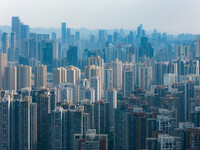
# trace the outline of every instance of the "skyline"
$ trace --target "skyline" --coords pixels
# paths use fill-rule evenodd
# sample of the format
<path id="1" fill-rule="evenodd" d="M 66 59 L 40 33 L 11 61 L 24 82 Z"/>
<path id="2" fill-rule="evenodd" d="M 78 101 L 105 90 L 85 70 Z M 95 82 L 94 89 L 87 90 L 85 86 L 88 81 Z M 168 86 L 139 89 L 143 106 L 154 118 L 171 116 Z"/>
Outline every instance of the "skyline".
<path id="1" fill-rule="evenodd" d="M 110 0 L 108 1 L 104 0 L 100 2 L 98 1 L 87 0 L 83 2 L 79 0 L 74 1 L 66 0 L 50 1 L 44 0 L 41 2 L 38 0 L 32 1 L 18 0 L 14 1 L 11 0 L 7 1 L 3 1 L 2 6 L 2 12 L 6 12 L 0 14 L 1 21 L 0 26 L 5 25 L 11 25 L 11 16 L 19 16 L 22 21 L 26 24 L 29 24 L 31 28 L 39 27 L 44 28 L 61 28 L 61 22 L 67 22 L 67 27 L 77 28 L 98 29 L 118 29 L 122 28 L 130 30 L 135 30 L 139 24 L 143 24 L 145 29 L 149 31 L 156 29 L 161 32 L 166 32 L 172 34 L 186 33 L 199 34 L 200 32 L 198 14 L 200 13 L 198 6 L 200 2 L 196 0 L 187 1 L 185 0 L 178 0 L 175 2 L 172 0 L 165 0 L 161 1 L 157 0 L 139 0 L 132 1 L 130 0 L 126 0 L 122 3 L 118 0 Z M 48 3 L 48 7 L 46 7 L 47 1 Z M 185 10 L 188 10 L 186 15 Z M 161 13 L 159 12 L 164 11 Z"/>

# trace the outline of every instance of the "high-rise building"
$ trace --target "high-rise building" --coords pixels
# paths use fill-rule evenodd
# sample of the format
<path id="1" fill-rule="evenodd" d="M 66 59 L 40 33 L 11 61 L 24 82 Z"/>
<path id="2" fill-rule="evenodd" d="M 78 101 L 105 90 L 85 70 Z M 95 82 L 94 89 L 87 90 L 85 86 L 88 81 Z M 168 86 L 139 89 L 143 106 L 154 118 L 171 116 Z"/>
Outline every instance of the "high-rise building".
<path id="1" fill-rule="evenodd" d="M 151 89 L 152 77 L 152 67 L 149 67 L 146 65 L 139 68 L 139 87 L 145 90 L 149 90 Z"/>
<path id="2" fill-rule="evenodd" d="M 156 138 L 147 138 L 147 142 L 146 149 L 151 150 L 167 150 L 165 149 L 171 150 L 175 149 L 178 150 L 182 150 L 182 139 L 178 137 L 167 135 L 169 134 L 164 134 L 160 133 Z"/>
<path id="3" fill-rule="evenodd" d="M 9 66 L 5 68 L 5 77 L 6 75 L 5 84 L 5 89 L 8 90 L 15 90 L 16 92 L 17 88 L 17 67 L 15 66 Z"/>
<path id="4" fill-rule="evenodd" d="M 126 102 L 122 102 L 118 108 L 116 110 L 115 108 L 114 123 L 114 149 L 117 150 L 127 150 L 129 145 L 128 144 L 128 132 L 127 128 L 128 124 L 128 119 L 127 115 L 129 110 L 128 109 L 128 103 Z"/>
<path id="5" fill-rule="evenodd" d="M 2 36 L 2 52 L 8 54 L 9 42 L 8 34 L 4 32 Z"/>
<path id="6" fill-rule="evenodd" d="M 28 54 L 29 52 L 29 58 L 39 59 L 38 58 L 38 41 L 34 39 L 30 39 L 28 43 L 29 45 L 28 44 L 29 50 Z"/>
<path id="7" fill-rule="evenodd" d="M 20 48 L 20 21 L 19 17 L 12 17 L 12 32 L 15 32 L 16 34 L 16 48 Z"/>
<path id="8" fill-rule="evenodd" d="M 18 65 L 17 68 L 17 90 L 21 90 L 22 88 L 26 88 L 31 89 L 31 72 L 32 70 L 30 66 L 20 65 Z"/>
<path id="9" fill-rule="evenodd" d="M 55 110 L 51 111 L 50 116 L 50 123 L 49 121 L 50 127 L 49 149 L 62 149 L 62 129 L 66 127 L 62 127 L 63 111 L 65 111 L 61 108 L 57 107 Z"/>
<path id="10" fill-rule="evenodd" d="M 11 134 L 10 131 L 10 124 L 11 126 L 10 119 L 10 101 L 11 101 L 9 96 L 7 97 L 3 97 L 5 98 L 1 99 L 0 104 L 0 149 L 10 149 L 11 142 L 10 139 Z"/>
<path id="11" fill-rule="evenodd" d="M 90 87 L 95 89 L 95 102 L 99 101 L 101 98 L 101 80 L 99 76 L 94 76 L 96 77 L 92 77 L 90 81 Z"/>
<path id="12" fill-rule="evenodd" d="M 67 28 L 66 39 L 67 37 L 66 41 L 68 45 L 71 45 L 71 41 L 72 43 L 71 38 L 71 29 L 69 28 Z"/>
<path id="13" fill-rule="evenodd" d="M 25 25 L 22 23 L 21 22 L 20 31 L 21 29 L 20 36 L 21 44 L 22 44 L 24 40 L 28 40 L 29 38 L 29 31 L 30 33 L 29 25 Z"/>
<path id="14" fill-rule="evenodd" d="M 110 68 L 106 68 L 105 70 L 104 81 L 104 87 L 105 91 L 107 89 L 112 89 L 113 87 L 113 69 L 109 67 Z"/>
<path id="15" fill-rule="evenodd" d="M 0 88 L 4 88 L 5 80 L 5 68 L 7 65 L 7 54 L 3 53 L 0 53 Z"/>
<path id="16" fill-rule="evenodd" d="M 146 124 L 147 114 L 143 112 L 143 110 L 139 108 L 133 108 L 133 112 L 130 112 L 128 115 L 128 142 L 129 148 L 127 148 L 132 150 L 136 149 L 138 150 L 141 149 L 145 149 L 146 143 Z"/>
<path id="17" fill-rule="evenodd" d="M 84 137 L 83 134 L 75 134 L 74 137 L 74 150 L 84 150 L 88 149 L 93 150 L 108 150 L 108 138 L 107 134 L 96 134 L 96 130 L 94 129 L 89 129 Z"/>
<path id="18" fill-rule="evenodd" d="M 176 50 L 176 58 L 179 60 L 189 60 L 190 55 L 189 51 L 190 53 L 190 46 L 186 45 L 177 45 Z"/>
<path id="19" fill-rule="evenodd" d="M 54 32 L 52 32 L 52 40 L 56 40 L 56 33 Z"/>
<path id="20" fill-rule="evenodd" d="M 31 103 L 30 106 L 30 149 L 35 150 L 37 150 L 37 104 L 35 103 Z"/>
<path id="21" fill-rule="evenodd" d="M 79 108 L 75 109 L 77 110 L 69 110 L 68 113 L 68 120 L 65 120 L 65 122 L 64 126 L 67 122 L 68 127 L 63 134 L 64 134 L 67 132 L 69 133 L 64 136 L 67 136 L 68 138 L 68 149 L 73 149 L 74 143 L 74 134 L 82 134 L 83 132 L 83 110 L 80 109 L 79 111 Z"/>
<path id="22" fill-rule="evenodd" d="M 54 46 L 52 41 L 48 41 L 50 42 L 46 42 L 46 48 L 43 48 L 43 64 L 46 65 L 47 65 L 47 70 L 48 72 L 52 72 L 53 66 L 53 56 Z"/>
<path id="23" fill-rule="evenodd" d="M 66 30 L 66 23 L 64 21 L 62 24 L 62 45 L 66 44 L 66 35 L 67 37 Z"/>
<path id="24" fill-rule="evenodd" d="M 94 103 L 94 129 L 96 129 L 96 131 L 99 135 L 100 133 L 103 134 L 108 134 L 108 133 L 110 130 L 110 113 L 109 109 L 110 107 L 110 103 L 108 103 L 103 100 L 99 100 L 99 101 Z"/>
<path id="25" fill-rule="evenodd" d="M 113 89 L 107 89 L 109 90 L 105 90 L 105 96 L 106 102 L 110 103 L 110 108 L 109 109 L 110 113 L 109 111 L 110 115 L 110 119 L 109 119 L 112 127 L 114 124 L 114 109 L 118 108 L 117 107 L 117 90 Z"/>
<path id="26" fill-rule="evenodd" d="M 120 61 L 117 60 L 119 59 L 114 59 L 116 60 L 111 63 L 112 64 L 113 72 L 113 88 L 117 89 L 117 90 L 122 88 L 122 62 Z"/>
<path id="27" fill-rule="evenodd" d="M 200 57 L 200 36 L 197 36 L 196 43 L 196 57 Z"/>
<path id="28" fill-rule="evenodd" d="M 106 38 L 106 33 L 105 32 L 107 31 L 103 30 L 99 30 L 99 41 L 98 39 L 99 49 L 100 49 L 104 48 L 105 44 L 105 39 L 106 41 L 105 36 Z"/>
<path id="29" fill-rule="evenodd" d="M 122 87 L 122 93 L 124 98 L 128 98 L 134 89 L 134 75 L 133 71 L 129 69 L 125 69 L 123 72 L 123 76 Z"/>
<path id="30" fill-rule="evenodd" d="M 78 64 L 78 50 L 77 46 L 70 46 L 67 52 L 67 61 L 69 65 L 77 66 Z"/>
<path id="31" fill-rule="evenodd" d="M 17 56 L 16 55 L 16 34 L 17 33 L 13 32 L 11 34 L 11 45 L 8 52 L 8 60 L 11 61 L 15 61 Z"/>
<path id="32" fill-rule="evenodd" d="M 77 42 L 80 41 L 80 32 L 77 31 L 75 34 L 75 39 Z"/>
<path id="33" fill-rule="evenodd" d="M 69 66 L 67 67 L 66 68 L 67 78 L 67 82 L 72 83 L 75 85 L 77 85 L 81 75 L 81 70 L 78 68 L 73 66 Z"/>
<path id="34" fill-rule="evenodd" d="M 33 113 L 31 99 L 31 97 L 27 96 L 21 99 L 15 99 L 11 101 L 10 114 L 11 121 L 9 122 L 11 123 L 10 128 L 10 135 L 11 133 L 10 140 L 10 145 L 11 149 L 32 149 L 36 150 L 37 148 L 36 144 L 37 142 L 37 138 L 36 140 L 32 140 L 34 134 L 33 133 L 37 132 L 37 128 L 31 125 L 35 124 L 35 122 L 34 121 L 36 116 Z"/>
<path id="35" fill-rule="evenodd" d="M 36 89 L 41 88 L 46 88 L 47 86 L 47 66 L 45 65 L 37 65 L 39 66 L 35 66 L 34 69 L 34 84 Z"/>
<path id="36" fill-rule="evenodd" d="M 67 82 L 67 73 L 65 68 L 61 67 L 59 68 L 55 68 L 53 71 L 53 85 L 59 85 L 59 84 Z"/>
<path id="37" fill-rule="evenodd" d="M 103 59 L 99 56 L 94 57 L 92 56 L 88 58 L 88 66 L 91 65 L 93 65 L 98 66 L 98 67 L 101 71 L 101 85 L 102 83 L 101 87 L 103 88 L 104 80 L 104 59 Z"/>
<path id="38" fill-rule="evenodd" d="M 49 132 L 48 128 L 49 126 L 49 116 L 51 105 L 50 107 L 50 102 L 51 98 L 50 95 L 50 91 L 44 90 L 40 90 L 42 91 L 36 91 L 32 93 L 32 97 L 34 98 L 31 100 L 35 103 L 37 103 L 37 134 L 38 148 L 45 149 L 49 148 L 48 147 L 48 143 L 49 139 L 48 140 Z"/>

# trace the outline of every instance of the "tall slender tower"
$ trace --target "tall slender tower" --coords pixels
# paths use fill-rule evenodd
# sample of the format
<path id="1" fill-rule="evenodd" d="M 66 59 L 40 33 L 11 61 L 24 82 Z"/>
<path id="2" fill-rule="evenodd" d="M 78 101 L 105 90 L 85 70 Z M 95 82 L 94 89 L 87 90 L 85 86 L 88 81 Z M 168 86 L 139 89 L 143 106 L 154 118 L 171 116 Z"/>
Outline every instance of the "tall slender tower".
<path id="1" fill-rule="evenodd" d="M 2 49 L 3 53 L 4 53 L 8 54 L 9 42 L 8 34 L 4 32 L 2 36 Z"/>
<path id="2" fill-rule="evenodd" d="M 47 86 L 47 66 L 45 65 L 37 65 L 39 66 L 35 66 L 34 71 L 34 84 L 36 89 L 39 88 L 46 88 Z"/>
<path id="3" fill-rule="evenodd" d="M 117 60 L 119 59 L 114 59 L 116 60 L 112 62 L 113 74 L 113 88 L 118 89 L 122 88 L 122 62 L 120 61 Z"/>
<path id="4" fill-rule="evenodd" d="M 11 44 L 10 48 L 8 52 L 8 60 L 11 61 L 15 61 L 16 59 L 15 58 L 16 54 L 15 56 L 16 52 L 16 34 L 17 33 L 13 32 L 11 34 Z"/>
<path id="5" fill-rule="evenodd" d="M 5 73 L 5 68 L 7 65 L 7 54 L 3 53 L 0 53 L 0 88 L 4 88 L 4 83 L 5 77 L 4 79 Z"/>
<path id="6" fill-rule="evenodd" d="M 62 45 L 66 44 L 66 23 L 64 21 L 62 24 Z"/>
<path id="7" fill-rule="evenodd" d="M 0 149 L 10 149 L 10 128 L 9 130 L 10 124 L 10 97 L 7 97 L 3 98 L 0 102 Z"/>
<path id="8" fill-rule="evenodd" d="M 200 36 L 197 36 L 196 43 L 196 57 L 200 57 Z"/>
<path id="9" fill-rule="evenodd" d="M 20 48 L 20 21 L 19 17 L 12 17 L 12 32 L 15 32 L 16 34 L 16 47 L 19 48 Z"/>

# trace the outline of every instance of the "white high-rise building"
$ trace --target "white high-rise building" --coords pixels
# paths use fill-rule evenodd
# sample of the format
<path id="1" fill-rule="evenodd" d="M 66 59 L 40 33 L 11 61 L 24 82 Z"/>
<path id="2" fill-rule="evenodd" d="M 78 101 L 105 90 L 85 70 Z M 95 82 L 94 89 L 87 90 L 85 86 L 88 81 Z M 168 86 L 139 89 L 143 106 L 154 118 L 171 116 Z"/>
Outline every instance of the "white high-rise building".
<path id="1" fill-rule="evenodd" d="M 110 118 L 109 119 L 111 123 L 111 125 L 114 125 L 114 109 L 118 108 L 117 107 L 117 90 L 113 89 L 107 89 L 109 90 L 105 90 L 105 96 L 106 102 L 109 102 L 110 103 L 109 108 L 110 114 Z"/>
<path id="2" fill-rule="evenodd" d="M 101 98 L 101 81 L 100 77 L 96 76 L 97 77 L 92 77 L 90 81 L 90 87 L 95 89 L 95 102 L 99 101 Z"/>
<path id="3" fill-rule="evenodd" d="M 100 68 L 100 72 L 101 76 L 100 74 L 101 80 L 101 86 L 103 89 L 104 79 L 104 59 L 103 59 L 99 56 L 95 57 L 91 56 L 93 57 L 89 57 L 88 60 L 88 66 L 89 66 L 93 65 L 98 66 L 99 70 Z"/>
<path id="4" fill-rule="evenodd" d="M 59 84 L 67 82 L 67 73 L 65 68 L 61 67 L 59 68 L 57 68 L 53 70 L 53 83 L 54 87 L 55 85 L 59 85 Z"/>
<path id="5" fill-rule="evenodd" d="M 178 82 L 178 75 L 176 74 L 165 74 L 164 77 L 164 85 L 166 86 L 170 86 L 177 82 Z"/>
<path id="6" fill-rule="evenodd" d="M 122 62 L 120 61 L 117 60 L 119 59 L 114 59 L 116 60 L 111 63 L 111 64 L 113 71 L 113 88 L 118 89 L 122 88 Z"/>
<path id="7" fill-rule="evenodd" d="M 81 72 L 82 71 L 78 68 L 73 66 L 68 66 L 67 68 L 66 66 L 67 78 L 67 82 L 72 83 L 75 85 L 77 85 L 80 78 Z"/>

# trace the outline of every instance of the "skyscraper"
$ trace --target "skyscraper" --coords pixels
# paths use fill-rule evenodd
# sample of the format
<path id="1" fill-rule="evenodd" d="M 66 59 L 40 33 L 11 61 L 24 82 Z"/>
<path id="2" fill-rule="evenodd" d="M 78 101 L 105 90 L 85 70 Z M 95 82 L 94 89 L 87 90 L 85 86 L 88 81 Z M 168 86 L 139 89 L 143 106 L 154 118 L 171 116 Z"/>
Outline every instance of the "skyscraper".
<path id="1" fill-rule="evenodd" d="M 113 72 L 112 68 L 107 68 L 105 69 L 104 82 L 104 87 L 105 91 L 107 89 L 112 89 L 113 87 Z"/>
<path id="2" fill-rule="evenodd" d="M 26 88 L 31 89 L 31 68 L 30 66 L 20 65 L 18 66 L 17 67 L 17 90 L 21 90 L 22 88 Z"/>
<path id="3" fill-rule="evenodd" d="M 8 34 L 4 32 L 2 36 L 2 52 L 8 54 L 9 42 Z"/>
<path id="4" fill-rule="evenodd" d="M 101 80 L 99 76 L 94 76 L 96 77 L 92 77 L 90 81 L 90 87 L 95 89 L 95 102 L 99 101 L 101 98 Z"/>
<path id="5" fill-rule="evenodd" d="M 47 65 L 47 70 L 48 72 L 52 72 L 53 66 L 53 53 L 54 49 L 53 42 L 51 41 L 47 42 L 46 43 L 46 48 L 43 48 L 43 64 L 46 65 Z"/>
<path id="6" fill-rule="evenodd" d="M 8 97 L 10 96 L 6 97 L 2 99 L 1 98 L 0 105 L 0 149 L 10 149 L 11 142 L 10 139 L 11 134 L 10 131 L 10 97 Z"/>
<path id="7" fill-rule="evenodd" d="M 69 65 L 77 66 L 78 64 L 78 51 L 77 46 L 70 46 L 67 52 L 67 61 Z"/>
<path id="8" fill-rule="evenodd" d="M 16 59 L 16 34 L 17 33 L 13 32 L 11 34 L 11 45 L 9 49 L 8 58 L 9 61 L 15 61 Z"/>
<path id="9" fill-rule="evenodd" d="M 54 32 L 52 32 L 52 40 L 56 40 L 56 33 Z"/>
<path id="10" fill-rule="evenodd" d="M 12 32 L 15 32 L 16 34 L 16 48 L 20 48 L 20 21 L 19 17 L 12 17 Z"/>
<path id="11" fill-rule="evenodd" d="M 29 30 L 29 25 L 25 25 L 22 23 L 21 22 L 20 31 L 21 29 L 20 36 L 21 44 L 24 40 L 28 40 L 29 38 L 29 34 L 30 28 Z"/>
<path id="12" fill-rule="evenodd" d="M 47 86 L 47 66 L 45 65 L 37 65 L 39 66 L 35 66 L 34 71 L 34 84 L 36 89 L 41 88 L 46 88 Z"/>
<path id="13" fill-rule="evenodd" d="M 61 67 L 59 68 L 55 68 L 53 71 L 53 85 L 59 85 L 59 84 L 67 82 L 67 73 L 65 68 Z"/>
<path id="14" fill-rule="evenodd" d="M 15 66 L 9 66 L 5 68 L 5 77 L 6 75 L 5 84 L 5 89 L 8 90 L 15 90 L 16 92 L 17 88 L 17 67 Z"/>
<path id="15" fill-rule="evenodd" d="M 196 57 L 200 57 L 200 36 L 197 36 L 196 43 Z"/>
<path id="16" fill-rule="evenodd" d="M 117 60 L 119 59 L 114 59 L 116 60 L 111 63 L 113 70 L 113 88 L 117 89 L 117 90 L 121 88 L 122 88 L 122 62 L 120 61 Z"/>
<path id="17" fill-rule="evenodd" d="M 46 90 L 44 90 L 37 92 L 33 93 L 33 100 L 31 100 L 35 103 L 37 103 L 37 134 L 38 148 L 45 149 L 49 148 L 48 147 L 48 143 L 49 139 L 48 138 L 49 132 L 48 128 L 49 124 L 49 120 L 50 106 L 50 92 Z"/>
<path id="18" fill-rule="evenodd" d="M 124 98 L 128 98 L 134 89 L 134 76 L 133 71 L 129 69 L 125 69 L 123 72 L 123 83 L 122 81 L 123 85 L 122 90 L 123 88 L 122 93 Z"/>
<path id="19" fill-rule="evenodd" d="M 128 110 L 128 103 L 124 101 L 120 105 L 116 110 L 115 108 L 114 121 L 114 149 L 117 150 L 127 150 L 129 145 L 128 144 L 128 132 L 127 128 L 128 124 L 128 116 L 127 118 Z"/>
<path id="20" fill-rule="evenodd" d="M 145 66 L 139 67 L 139 87 L 144 89 L 145 90 L 149 90 L 151 89 L 152 77 L 152 67 L 148 67 L 146 64 Z"/>
<path id="21" fill-rule="evenodd" d="M 67 44 L 70 45 L 71 45 L 71 41 L 72 43 L 71 38 L 71 29 L 69 28 L 67 28 L 66 39 Z"/>
<path id="22" fill-rule="evenodd" d="M 96 130 L 94 129 L 89 129 L 86 134 L 86 136 L 83 136 L 83 134 L 75 134 L 74 137 L 74 150 L 83 150 L 87 149 L 94 150 L 107 150 L 108 148 L 108 138 L 106 134 L 96 134 Z"/>
<path id="23" fill-rule="evenodd" d="M 73 66 L 69 66 L 67 67 L 66 68 L 67 78 L 67 82 L 72 83 L 75 85 L 79 83 L 78 82 L 80 78 L 81 74 L 81 70 L 78 68 Z"/>
<path id="24" fill-rule="evenodd" d="M 7 54 L 3 53 L 0 53 L 0 88 L 4 88 L 4 84 L 5 78 L 4 79 L 5 75 L 5 68 L 7 65 Z"/>
<path id="25" fill-rule="evenodd" d="M 62 127 L 62 121 L 64 112 L 63 114 L 63 111 L 65 111 L 61 108 L 57 107 L 55 110 L 51 111 L 50 116 L 49 114 L 50 118 L 50 122 L 49 122 L 51 130 L 50 131 L 49 149 L 62 149 L 62 129 L 66 127 Z"/>
<path id="26" fill-rule="evenodd" d="M 111 124 L 109 125 L 113 126 L 114 124 L 114 111 L 117 107 L 117 90 L 113 89 L 109 89 L 105 91 L 105 96 L 106 102 L 110 103 L 109 113 L 110 115 L 109 114 L 110 118 L 109 119 Z"/>

